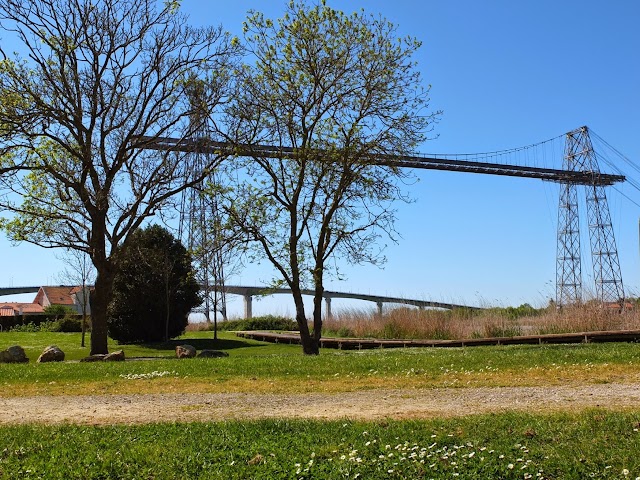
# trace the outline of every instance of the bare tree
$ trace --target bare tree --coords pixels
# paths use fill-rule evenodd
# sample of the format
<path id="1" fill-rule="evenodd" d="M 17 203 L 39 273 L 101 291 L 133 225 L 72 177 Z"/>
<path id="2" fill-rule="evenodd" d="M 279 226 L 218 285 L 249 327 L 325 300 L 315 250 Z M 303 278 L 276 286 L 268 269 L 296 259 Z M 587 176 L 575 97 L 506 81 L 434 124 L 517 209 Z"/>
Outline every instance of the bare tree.
<path id="1" fill-rule="evenodd" d="M 393 167 L 380 165 L 376 156 L 410 153 L 425 137 L 438 113 L 427 113 L 429 88 L 423 86 L 419 72 L 411 58 L 421 44 L 413 38 L 396 38 L 396 27 L 382 18 L 369 16 L 361 12 L 348 15 L 322 4 L 310 6 L 304 1 L 291 1 L 282 19 L 273 21 L 254 11 L 244 24 L 246 47 L 256 62 L 240 71 L 239 91 L 230 111 L 247 159 L 239 159 L 234 166 L 247 169 L 228 198 L 227 213 L 233 225 L 252 241 L 254 255 L 268 259 L 280 275 L 276 283 L 286 284 L 292 291 L 304 354 L 318 354 L 322 323 L 321 315 L 325 273 L 336 273 L 334 259 L 343 258 L 354 263 L 383 261 L 379 237 L 394 235 L 394 200 L 407 200 L 402 190 L 407 173 Z M 301 290 L 306 283 L 314 288 L 313 333 L 309 331 Z M 263 149 L 246 146 L 264 144 L 272 146 L 267 156 Z"/>
<path id="2" fill-rule="evenodd" d="M 81 332 L 81 346 L 85 348 L 85 336 L 86 332 L 90 289 L 95 280 L 95 269 L 90 259 L 87 254 L 79 250 L 68 249 L 63 256 L 58 257 L 66 266 L 59 276 L 61 283 L 66 284 L 70 284 L 81 289 L 75 293 L 77 299 L 80 303 L 82 317 Z"/>
<path id="3" fill-rule="evenodd" d="M 0 49 L 0 145 L 3 171 L 0 209 L 11 212 L 0 224 L 14 242 L 24 241 L 50 248 L 62 246 L 88 254 L 98 274 L 90 298 L 92 314 L 91 354 L 107 352 L 107 307 L 111 298 L 119 248 L 127 244 L 129 236 L 150 217 L 171 206 L 173 196 L 202 179 L 187 174 L 178 154 L 143 150 L 147 143 L 161 137 L 188 138 L 198 126 L 189 121 L 198 107 L 214 116 L 225 99 L 232 64 L 240 48 L 221 28 L 191 28 L 179 10 L 179 1 L 131 0 L 0 0 L 0 28 L 25 56 L 11 56 Z M 205 85 L 200 105 L 192 106 L 185 95 L 196 77 Z M 210 162 L 201 173 L 203 177 L 222 160 L 222 155 L 209 155 Z"/>

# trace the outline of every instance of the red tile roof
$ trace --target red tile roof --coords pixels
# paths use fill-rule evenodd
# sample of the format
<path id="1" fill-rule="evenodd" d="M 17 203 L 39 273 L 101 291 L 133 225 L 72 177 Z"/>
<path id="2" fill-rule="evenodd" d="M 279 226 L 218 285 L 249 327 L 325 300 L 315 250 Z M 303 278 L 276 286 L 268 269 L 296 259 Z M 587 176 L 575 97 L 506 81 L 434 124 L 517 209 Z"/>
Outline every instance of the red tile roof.
<path id="1" fill-rule="evenodd" d="M 73 295 L 74 291 L 77 287 L 65 286 L 52 287 L 50 286 L 42 286 L 36 297 L 34 302 L 43 305 L 42 293 L 44 293 L 50 304 L 55 305 L 74 305 Z"/>
<path id="2" fill-rule="evenodd" d="M 32 303 L 8 302 L 0 303 L 0 316 L 11 316 L 22 313 L 27 314 L 43 313 L 43 308 L 41 305 Z"/>

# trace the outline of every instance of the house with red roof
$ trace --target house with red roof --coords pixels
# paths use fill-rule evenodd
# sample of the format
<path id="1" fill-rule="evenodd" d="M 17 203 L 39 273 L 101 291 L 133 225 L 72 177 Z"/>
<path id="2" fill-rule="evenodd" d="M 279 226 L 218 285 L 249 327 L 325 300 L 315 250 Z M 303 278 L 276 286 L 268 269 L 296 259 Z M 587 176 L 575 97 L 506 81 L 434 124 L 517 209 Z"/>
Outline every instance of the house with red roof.
<path id="1" fill-rule="evenodd" d="M 0 305 L 0 316 L 15 316 L 19 315 L 40 314 L 44 313 L 44 309 L 41 305 L 34 303 L 8 302 L 2 302 Z"/>
<path id="2" fill-rule="evenodd" d="M 0 302 L 0 317 L 28 315 L 33 314 L 43 314 L 46 307 L 54 305 L 60 305 L 71 308 L 76 314 L 83 314 L 83 305 L 86 304 L 86 314 L 90 314 L 89 299 L 89 295 L 90 287 L 85 287 L 83 296 L 83 288 L 80 286 L 41 286 L 38 291 L 35 298 L 32 303 L 12 302 Z"/>
<path id="3" fill-rule="evenodd" d="M 60 305 L 71 308 L 78 314 L 83 313 L 83 306 L 86 302 L 86 313 L 90 315 L 89 300 L 89 288 L 85 287 L 84 293 L 81 286 L 41 286 L 37 293 L 33 303 L 41 306 L 43 309 L 52 305 Z"/>

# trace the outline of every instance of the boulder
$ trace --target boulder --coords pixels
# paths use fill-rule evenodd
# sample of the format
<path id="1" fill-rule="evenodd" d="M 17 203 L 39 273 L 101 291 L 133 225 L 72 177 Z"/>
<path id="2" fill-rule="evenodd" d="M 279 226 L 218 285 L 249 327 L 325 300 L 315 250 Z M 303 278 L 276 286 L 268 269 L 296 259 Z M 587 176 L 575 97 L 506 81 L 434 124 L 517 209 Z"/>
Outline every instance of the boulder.
<path id="1" fill-rule="evenodd" d="M 80 362 L 93 362 L 104 361 L 104 359 L 106 355 L 102 354 L 95 354 L 81 359 Z"/>
<path id="2" fill-rule="evenodd" d="M 46 347 L 42 353 L 37 360 L 38 363 L 53 362 L 57 362 L 64 361 L 65 355 L 63 351 L 58 347 L 54 345 Z"/>
<path id="3" fill-rule="evenodd" d="M 175 349 L 176 354 L 177 358 L 191 358 L 195 357 L 197 352 L 195 347 L 194 347 L 190 345 L 178 345 Z"/>
<path id="4" fill-rule="evenodd" d="M 5 350 L 0 352 L 0 363 L 25 363 L 29 361 L 23 348 L 19 346 L 12 346 Z"/>
<path id="5" fill-rule="evenodd" d="M 125 359 L 125 355 L 123 350 L 119 350 L 108 354 L 104 356 L 104 361 L 124 361 Z"/>
<path id="6" fill-rule="evenodd" d="M 200 352 L 196 357 L 209 358 L 227 357 L 230 355 L 227 353 L 222 351 L 205 349 Z"/>

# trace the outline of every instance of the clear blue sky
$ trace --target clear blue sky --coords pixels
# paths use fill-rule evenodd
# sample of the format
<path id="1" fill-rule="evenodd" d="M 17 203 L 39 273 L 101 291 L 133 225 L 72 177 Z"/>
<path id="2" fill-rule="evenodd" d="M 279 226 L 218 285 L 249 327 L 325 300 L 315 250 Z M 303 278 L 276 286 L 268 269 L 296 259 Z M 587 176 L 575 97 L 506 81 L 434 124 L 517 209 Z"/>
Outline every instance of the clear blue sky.
<path id="1" fill-rule="evenodd" d="M 359 2 L 328 0 L 330 6 L 349 12 L 364 6 L 366 13 L 380 14 L 398 25 L 400 35 L 412 35 L 424 42 L 417 58 L 426 83 L 432 84 L 432 108 L 445 111 L 434 132 L 439 137 L 422 145 L 421 152 L 448 153 L 484 152 L 532 144 L 586 125 L 636 163 L 640 163 L 640 40 L 640 2 L 630 0 L 607 2 L 588 0 L 487 1 L 373 0 Z M 416 203 L 399 206 L 397 227 L 403 238 L 386 249 L 388 261 L 384 269 L 368 266 L 346 267 L 347 281 L 329 282 L 328 289 L 485 305 L 543 304 L 555 295 L 555 270 L 558 186 L 534 180 L 444 172 L 418 172 L 420 182 L 410 189 Z M 2 264 L 0 286 L 53 283 L 62 267 L 50 251 L 26 245 L 11 247 L 3 237 L 0 241 Z M 611 188 L 608 194 L 626 290 L 635 295 L 640 294 L 640 271 L 638 233 L 639 208 Z M 274 19 L 281 16 L 285 2 L 182 0 L 182 7 L 195 24 L 220 24 L 238 35 L 247 10 L 257 9 Z M 254 313 L 294 313 L 289 297 L 279 296 L 254 302 Z M 266 266 L 248 266 L 240 276 L 227 280 L 231 283 L 258 284 L 271 278 Z M 370 308 L 370 304 L 333 301 L 334 310 L 344 306 Z M 627 185 L 619 188 L 639 204 L 640 193 Z M 583 258 L 584 284 L 591 282 L 590 262 Z M 242 303 L 238 298 L 229 304 L 232 314 L 241 312 Z M 583 253 L 588 254 L 587 230 L 583 227 Z"/>

